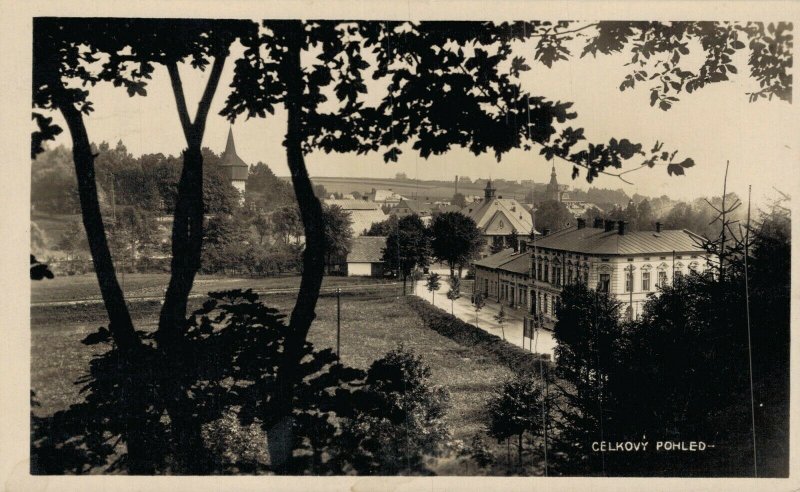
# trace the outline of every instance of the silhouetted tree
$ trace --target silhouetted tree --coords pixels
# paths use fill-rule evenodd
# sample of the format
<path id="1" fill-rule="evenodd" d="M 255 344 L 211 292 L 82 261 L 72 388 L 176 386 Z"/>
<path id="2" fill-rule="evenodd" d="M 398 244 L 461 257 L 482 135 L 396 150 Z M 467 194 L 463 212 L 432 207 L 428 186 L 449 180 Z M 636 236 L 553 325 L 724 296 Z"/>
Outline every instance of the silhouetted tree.
<path id="1" fill-rule="evenodd" d="M 461 276 L 462 268 L 478 255 L 484 244 L 484 238 L 473 219 L 459 212 L 446 212 L 436 216 L 430 226 L 432 255 L 439 261 L 446 262 L 450 269 L 450 277 L 454 276 L 457 267 L 459 277 Z"/>
<path id="2" fill-rule="evenodd" d="M 403 279 L 405 293 L 405 283 L 407 278 L 416 267 L 426 267 L 429 263 L 431 252 L 428 232 L 418 215 L 414 214 L 398 219 L 396 229 L 389 232 L 382 258 L 387 270 L 394 272 Z"/>

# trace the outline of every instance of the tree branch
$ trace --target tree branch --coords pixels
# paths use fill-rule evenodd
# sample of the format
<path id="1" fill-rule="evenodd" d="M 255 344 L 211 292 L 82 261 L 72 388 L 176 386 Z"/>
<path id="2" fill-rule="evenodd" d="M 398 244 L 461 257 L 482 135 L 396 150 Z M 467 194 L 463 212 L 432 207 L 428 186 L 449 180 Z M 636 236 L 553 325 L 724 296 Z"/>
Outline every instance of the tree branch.
<path id="1" fill-rule="evenodd" d="M 579 32 L 589 28 L 594 27 L 599 25 L 599 23 L 591 23 L 584 26 L 572 30 L 557 32 L 549 33 L 549 32 L 538 34 L 533 34 L 525 36 L 527 38 L 552 37 L 555 37 Z"/>
<path id="2" fill-rule="evenodd" d="M 204 135 L 205 126 L 211 103 L 215 94 L 228 53 L 226 52 L 215 57 L 208 81 L 203 94 L 199 102 L 197 111 L 193 125 L 194 134 L 200 135 Z"/>
<path id="3" fill-rule="evenodd" d="M 192 123 L 189 115 L 179 71 L 176 61 L 171 61 L 166 64 L 170 78 L 180 120 L 184 134 L 188 146 L 191 146 L 190 137 L 192 133 Z"/>

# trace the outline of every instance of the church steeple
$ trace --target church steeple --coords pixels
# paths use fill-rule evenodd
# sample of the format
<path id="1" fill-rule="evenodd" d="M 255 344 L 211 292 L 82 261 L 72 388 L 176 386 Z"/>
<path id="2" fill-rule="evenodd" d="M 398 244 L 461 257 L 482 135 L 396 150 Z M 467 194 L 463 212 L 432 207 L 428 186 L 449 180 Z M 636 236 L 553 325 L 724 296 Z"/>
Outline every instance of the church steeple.
<path id="1" fill-rule="evenodd" d="M 238 155 L 235 148 L 234 139 L 231 126 L 229 128 L 226 145 L 224 152 L 220 155 L 220 167 L 226 175 L 230 183 L 243 194 L 245 190 L 249 167 Z"/>
<path id="2" fill-rule="evenodd" d="M 234 139 L 231 126 L 230 126 L 225 149 L 221 156 L 221 161 L 220 166 L 225 167 L 244 168 L 246 173 L 248 166 L 237 154 L 235 147 Z"/>
<path id="3" fill-rule="evenodd" d="M 495 196 L 495 192 L 496 190 L 492 187 L 492 183 L 490 178 L 487 182 L 484 192 L 485 192 L 485 200 L 487 201 L 493 199 Z"/>
<path id="4" fill-rule="evenodd" d="M 229 132 L 227 138 L 226 146 L 224 154 L 229 154 L 233 156 L 237 156 L 236 152 L 234 140 L 232 131 L 232 127 L 233 126 L 229 127 Z"/>
<path id="5" fill-rule="evenodd" d="M 553 185 L 558 186 L 557 178 L 554 163 L 552 164 L 551 173 L 550 184 Z"/>

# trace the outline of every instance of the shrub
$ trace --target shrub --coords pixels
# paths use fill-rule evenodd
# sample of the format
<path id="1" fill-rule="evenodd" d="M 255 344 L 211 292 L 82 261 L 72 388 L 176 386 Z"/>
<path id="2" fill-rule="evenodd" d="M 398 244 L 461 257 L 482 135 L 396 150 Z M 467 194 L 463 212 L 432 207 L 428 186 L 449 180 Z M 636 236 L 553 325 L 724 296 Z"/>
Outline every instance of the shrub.
<path id="1" fill-rule="evenodd" d="M 420 316 L 427 327 L 465 346 L 474 347 L 489 354 L 496 360 L 510 368 L 513 372 L 529 374 L 540 372 L 540 361 L 546 361 L 546 369 L 553 367 L 548 354 L 534 354 L 512 344 L 471 324 L 465 322 L 443 310 L 431 305 L 418 297 L 408 297 L 407 301 L 414 311 Z"/>
<path id="2" fill-rule="evenodd" d="M 444 418 L 449 405 L 449 395 L 444 388 L 430 384 L 431 369 L 412 351 L 404 349 L 401 345 L 373 363 L 368 371 L 364 387 L 354 393 L 351 401 L 354 409 L 353 417 L 343 422 L 342 436 L 339 440 L 339 459 L 344 471 L 350 466 L 358 473 L 390 475 L 428 472 L 425 463 L 426 457 L 440 455 L 450 446 L 451 435 Z"/>

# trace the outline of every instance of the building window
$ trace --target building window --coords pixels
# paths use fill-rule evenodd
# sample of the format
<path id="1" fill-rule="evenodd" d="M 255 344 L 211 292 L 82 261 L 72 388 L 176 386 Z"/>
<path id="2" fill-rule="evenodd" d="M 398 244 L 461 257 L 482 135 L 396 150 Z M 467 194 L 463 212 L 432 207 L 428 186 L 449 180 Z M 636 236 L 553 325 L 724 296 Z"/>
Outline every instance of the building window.
<path id="1" fill-rule="evenodd" d="M 659 271 L 658 274 L 658 279 L 657 286 L 661 288 L 662 288 L 666 287 L 667 283 L 667 275 L 666 271 Z"/>
<path id="2" fill-rule="evenodd" d="M 644 292 L 650 291 L 650 272 L 642 272 L 642 291 L 646 291 Z"/>
<path id="3" fill-rule="evenodd" d="M 609 292 L 610 286 L 610 274 L 604 273 L 599 275 L 599 283 L 598 290 L 601 292 Z"/>
<path id="4" fill-rule="evenodd" d="M 633 288 L 633 272 L 631 271 L 626 272 L 625 288 L 625 292 L 632 292 Z"/>

